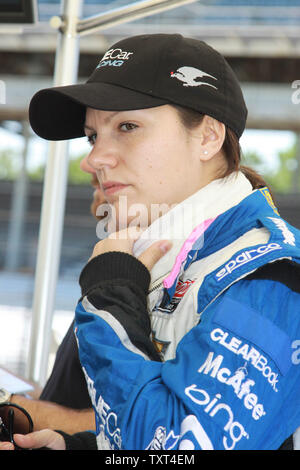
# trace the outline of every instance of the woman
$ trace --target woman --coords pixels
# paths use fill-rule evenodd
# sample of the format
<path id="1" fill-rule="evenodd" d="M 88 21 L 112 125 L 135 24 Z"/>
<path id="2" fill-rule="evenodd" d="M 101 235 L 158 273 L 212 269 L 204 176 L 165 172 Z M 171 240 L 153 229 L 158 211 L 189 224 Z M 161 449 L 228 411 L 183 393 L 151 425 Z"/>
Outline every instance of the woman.
<path id="1" fill-rule="evenodd" d="M 82 296 L 77 306 L 75 331 L 82 365 L 95 411 L 98 449 L 278 449 L 300 424 L 299 388 L 300 302 L 300 232 L 281 219 L 263 180 L 252 171 L 240 166 L 239 139 L 245 127 L 247 111 L 237 80 L 223 57 L 203 42 L 176 35 L 159 34 L 134 37 L 120 41 L 107 52 L 86 84 L 39 91 L 32 100 L 30 108 L 31 125 L 37 134 L 49 140 L 81 137 L 85 132 L 92 147 L 87 161 L 97 175 L 111 209 L 110 236 L 97 244 L 80 277 Z M 89 446 L 84 438 L 94 438 L 90 433 L 72 437 L 46 430 L 41 433 L 16 438 L 17 444 L 26 447 L 72 448 Z"/>

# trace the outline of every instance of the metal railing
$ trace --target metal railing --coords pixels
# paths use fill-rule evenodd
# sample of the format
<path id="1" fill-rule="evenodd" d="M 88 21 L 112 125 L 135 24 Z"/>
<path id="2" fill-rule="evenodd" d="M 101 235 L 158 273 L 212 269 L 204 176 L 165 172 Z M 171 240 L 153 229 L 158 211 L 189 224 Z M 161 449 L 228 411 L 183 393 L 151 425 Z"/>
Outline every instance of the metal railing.
<path id="1" fill-rule="evenodd" d="M 43 385 L 47 378 L 48 363 L 50 346 L 50 337 L 61 250 L 62 236 L 66 194 L 68 167 L 68 144 L 65 140 L 49 143 L 49 153 L 46 167 L 42 206 L 34 292 L 27 376 L 29 380 L 36 382 Z M 77 78 L 79 54 L 79 40 L 80 34 L 86 34 L 107 28 L 112 24 L 120 23 L 129 21 L 133 18 L 140 17 L 192 2 L 195 0 L 146 0 L 127 6 L 96 17 L 81 20 L 83 4 L 83 0 L 63 0 L 61 15 L 53 21 L 58 29 L 58 43 L 56 55 L 54 79 L 54 86 L 71 84 L 76 82 Z"/>

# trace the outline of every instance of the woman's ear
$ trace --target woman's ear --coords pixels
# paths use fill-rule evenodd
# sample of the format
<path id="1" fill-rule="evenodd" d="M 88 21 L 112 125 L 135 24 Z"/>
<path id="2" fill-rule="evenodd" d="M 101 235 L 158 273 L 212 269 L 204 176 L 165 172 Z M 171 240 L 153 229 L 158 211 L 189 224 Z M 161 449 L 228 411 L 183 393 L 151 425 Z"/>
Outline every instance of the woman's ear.
<path id="1" fill-rule="evenodd" d="M 222 148 L 225 137 L 226 130 L 224 124 L 209 116 L 205 115 L 201 123 L 201 136 L 202 138 L 201 143 L 200 158 L 203 162 L 209 160 L 217 154 Z"/>

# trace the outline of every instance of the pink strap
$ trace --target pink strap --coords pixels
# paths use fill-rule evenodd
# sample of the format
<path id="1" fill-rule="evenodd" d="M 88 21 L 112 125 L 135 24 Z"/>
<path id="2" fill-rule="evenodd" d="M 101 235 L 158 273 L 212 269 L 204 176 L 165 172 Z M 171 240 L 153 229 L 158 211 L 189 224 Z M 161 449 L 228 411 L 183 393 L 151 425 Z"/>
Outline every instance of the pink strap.
<path id="1" fill-rule="evenodd" d="M 165 288 L 170 288 L 175 281 L 180 271 L 182 263 L 186 260 L 188 253 L 191 249 L 196 240 L 202 235 L 216 218 L 209 219 L 206 220 L 197 226 L 191 233 L 184 243 L 179 253 L 176 258 L 174 265 L 170 274 L 164 279 L 163 284 Z"/>

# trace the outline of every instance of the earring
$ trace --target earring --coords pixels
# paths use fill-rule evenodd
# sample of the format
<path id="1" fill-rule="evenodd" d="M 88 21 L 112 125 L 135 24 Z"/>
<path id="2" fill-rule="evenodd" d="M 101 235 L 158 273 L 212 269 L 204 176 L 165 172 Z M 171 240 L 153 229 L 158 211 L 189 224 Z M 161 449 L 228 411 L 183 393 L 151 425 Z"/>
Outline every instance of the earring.
<path id="1" fill-rule="evenodd" d="M 203 152 L 206 156 L 208 153 L 208 151 L 206 150 Z"/>

